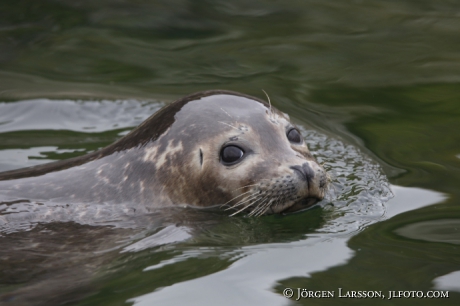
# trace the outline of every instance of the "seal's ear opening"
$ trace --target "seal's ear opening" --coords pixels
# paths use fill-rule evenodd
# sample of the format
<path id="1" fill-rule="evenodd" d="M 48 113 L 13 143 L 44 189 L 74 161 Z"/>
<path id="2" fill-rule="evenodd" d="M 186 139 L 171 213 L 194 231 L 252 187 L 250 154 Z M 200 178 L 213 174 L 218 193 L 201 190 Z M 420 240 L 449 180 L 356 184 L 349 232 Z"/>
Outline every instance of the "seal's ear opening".
<path id="1" fill-rule="evenodd" d="M 203 166 L 203 155 L 202 150 L 200 147 L 199 151 L 200 165 Z"/>

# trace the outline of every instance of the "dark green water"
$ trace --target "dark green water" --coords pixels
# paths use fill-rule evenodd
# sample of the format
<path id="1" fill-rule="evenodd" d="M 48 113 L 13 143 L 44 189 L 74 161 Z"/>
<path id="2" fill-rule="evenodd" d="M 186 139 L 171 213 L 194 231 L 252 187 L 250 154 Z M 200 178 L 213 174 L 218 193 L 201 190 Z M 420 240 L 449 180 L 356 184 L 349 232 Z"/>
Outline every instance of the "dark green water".
<path id="1" fill-rule="evenodd" d="M 379 219 L 361 223 L 356 229 L 344 224 L 350 219 L 334 217 L 334 208 L 317 208 L 299 214 L 258 218 L 229 218 L 225 215 L 207 216 L 217 225 L 182 243 L 152 247 L 134 252 L 106 251 L 100 256 L 99 249 L 89 242 L 116 240 L 129 234 L 90 226 L 44 225 L 29 232 L 11 234 L 17 245 L 3 237 L 2 260 L 21 249 L 21 243 L 47 241 L 46 248 L 33 250 L 14 262 L 16 269 L 6 270 L 4 263 L 0 294 L 14 293 L 0 302 L 13 306 L 20 295 L 37 295 L 39 300 L 55 305 L 64 301 L 77 305 L 126 305 L 126 301 L 139 305 L 237 305 L 333 304 L 342 303 L 382 304 L 457 305 L 460 301 L 460 61 L 460 3 L 456 1 L 179 1 L 63 1 L 1 0 L 0 8 L 0 171 L 66 158 L 86 153 L 111 143 L 167 102 L 196 91 L 216 88 L 234 90 L 264 98 L 261 88 L 269 93 L 273 104 L 301 125 L 356 148 L 378 165 L 394 189 L 394 198 L 384 204 L 386 213 Z M 388 290 L 449 290 L 449 298 L 430 299 L 426 298 L 367 299 L 337 298 L 338 288 L 345 290 L 376 290 L 388 295 Z M 286 288 L 335 291 L 336 298 L 285 299 L 281 293 Z M 82 237 L 75 246 L 59 256 L 52 255 L 62 242 L 47 240 L 46 231 L 53 231 L 64 236 L 77 231 Z M 41 284 L 58 288 L 40 296 Z M 87 274 L 73 278 L 76 267 L 88 270 Z M 27 267 L 34 273 L 25 273 L 20 267 Z M 50 273 L 55 265 L 61 273 Z M 85 248 L 85 237 L 92 247 Z"/>

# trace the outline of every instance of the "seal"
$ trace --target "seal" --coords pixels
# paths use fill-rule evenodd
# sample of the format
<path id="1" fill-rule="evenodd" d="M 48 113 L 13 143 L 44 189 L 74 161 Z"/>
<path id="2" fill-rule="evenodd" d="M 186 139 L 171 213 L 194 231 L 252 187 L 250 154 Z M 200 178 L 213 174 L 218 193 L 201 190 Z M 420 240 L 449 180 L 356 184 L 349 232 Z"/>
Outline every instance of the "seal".
<path id="1" fill-rule="evenodd" d="M 327 174 L 311 154 L 298 128 L 290 122 L 289 117 L 263 100 L 236 92 L 220 90 L 210 90 L 196 93 L 182 98 L 164 107 L 128 134 L 109 146 L 83 156 L 33 167 L 0 173 L 0 201 L 49 201 L 67 204 L 77 202 L 91 204 L 118 205 L 149 212 L 161 207 L 180 206 L 187 205 L 201 207 L 221 206 L 232 211 L 232 215 L 244 211 L 253 216 L 294 211 L 311 206 L 324 197 L 327 185 Z"/>

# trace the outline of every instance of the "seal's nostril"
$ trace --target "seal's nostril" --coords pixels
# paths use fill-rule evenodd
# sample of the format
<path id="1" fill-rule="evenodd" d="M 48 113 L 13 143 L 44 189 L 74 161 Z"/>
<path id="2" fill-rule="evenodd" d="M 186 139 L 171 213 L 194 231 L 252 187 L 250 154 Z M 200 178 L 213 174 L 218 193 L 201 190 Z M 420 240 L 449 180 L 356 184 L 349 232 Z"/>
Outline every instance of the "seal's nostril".
<path id="1" fill-rule="evenodd" d="M 312 169 L 308 163 L 304 163 L 302 166 L 302 168 L 304 171 L 306 175 L 307 180 L 310 181 L 315 177 L 315 173 L 313 169 Z"/>
<path id="2" fill-rule="evenodd" d="M 291 166 L 290 168 L 294 170 L 294 172 L 295 172 L 304 180 L 306 180 L 306 177 L 303 170 L 301 166 Z"/>
<path id="3" fill-rule="evenodd" d="M 313 170 L 309 165 L 308 163 L 305 163 L 301 166 L 298 165 L 289 167 L 294 170 L 302 179 L 308 182 L 310 182 L 315 176 L 315 174 Z"/>

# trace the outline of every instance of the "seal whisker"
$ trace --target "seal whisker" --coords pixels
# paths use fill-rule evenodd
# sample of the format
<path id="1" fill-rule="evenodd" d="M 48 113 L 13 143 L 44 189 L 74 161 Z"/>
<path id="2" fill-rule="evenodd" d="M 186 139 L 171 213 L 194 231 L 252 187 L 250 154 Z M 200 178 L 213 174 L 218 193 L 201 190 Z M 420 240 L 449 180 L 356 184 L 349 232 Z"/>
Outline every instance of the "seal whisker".
<path id="1" fill-rule="evenodd" d="M 281 195 L 277 197 L 274 201 L 272 200 L 268 203 L 267 204 L 266 206 L 265 204 L 265 209 L 258 214 L 257 216 L 261 216 L 261 215 L 265 214 L 265 213 L 271 206 L 279 203 L 281 201 L 279 201 L 281 197 Z"/>
<path id="2" fill-rule="evenodd" d="M 269 110 L 270 112 L 270 119 L 272 119 L 273 111 L 272 113 L 272 108 L 270 99 L 268 95 L 265 90 L 262 89 L 262 90 L 265 94 L 268 100 L 270 108 Z M 273 120 L 274 120 L 274 116 L 273 115 Z"/>
<path id="3" fill-rule="evenodd" d="M 283 198 L 283 195 L 279 195 L 277 198 L 273 199 L 272 199 L 266 204 L 264 206 L 256 216 L 260 216 L 264 214 L 268 209 L 274 205 L 279 204 L 281 199 Z"/>
<path id="4" fill-rule="evenodd" d="M 252 190 L 248 190 L 250 191 L 245 192 L 242 194 L 236 196 L 230 200 L 220 206 L 224 206 L 233 200 L 246 194 L 250 192 L 255 192 Z M 255 184 L 251 184 L 240 187 L 233 190 L 232 192 L 234 192 L 238 190 L 252 186 L 257 186 L 261 184 L 259 183 Z M 261 181 L 266 180 L 272 180 L 270 179 L 260 179 Z"/>
<path id="5" fill-rule="evenodd" d="M 250 191 L 248 191 L 242 194 L 236 196 L 230 200 L 225 203 L 221 205 L 221 207 L 224 206 L 233 200 L 244 195 L 248 193 L 253 192 L 251 189 Z"/>
<path id="6" fill-rule="evenodd" d="M 268 195 L 263 196 L 265 197 L 261 197 L 254 200 L 254 199 L 241 210 L 239 211 L 241 211 L 248 208 L 249 207 L 257 203 L 259 204 L 257 204 L 255 209 L 261 205 L 264 201 L 265 200 L 270 196 Z M 250 214 L 249 215 L 250 217 Z"/>
<path id="7" fill-rule="evenodd" d="M 231 214 L 230 216 L 233 216 L 237 214 L 251 206 L 258 202 L 258 201 L 263 200 L 268 196 L 263 197 L 265 198 L 254 199 L 256 200 L 253 199 L 253 201 L 236 212 Z"/>
<path id="8" fill-rule="evenodd" d="M 247 197 L 241 200 L 232 206 L 227 209 L 226 210 L 234 208 L 240 206 L 249 201 L 251 201 L 255 198 L 259 196 L 258 194 L 254 193 L 255 194 L 250 195 Z"/>
<path id="9" fill-rule="evenodd" d="M 247 187 L 260 185 L 258 182 L 257 184 L 253 184 L 247 185 L 234 189 L 232 192 L 236 191 L 240 189 L 246 188 Z"/>
<path id="10" fill-rule="evenodd" d="M 255 216 L 257 217 L 263 215 L 270 206 L 271 208 L 272 203 L 276 201 L 273 199 L 271 199 L 262 205 L 260 207 L 254 215 Z"/>
<path id="11" fill-rule="evenodd" d="M 261 212 L 263 208 L 264 207 L 268 204 L 269 204 L 273 201 L 271 200 L 267 201 L 269 202 L 264 202 L 259 204 L 258 207 L 249 213 L 249 216 L 255 216 L 255 217 L 259 216 L 259 212 Z"/>
<path id="12" fill-rule="evenodd" d="M 232 119 L 234 118 L 226 111 L 221 107 L 220 109 Z"/>
<path id="13" fill-rule="evenodd" d="M 233 190 L 232 191 L 232 192 L 248 187 L 253 186 L 257 186 L 261 184 L 259 183 L 255 184 L 251 184 L 240 187 Z M 260 181 L 269 181 L 273 179 L 271 179 L 260 179 Z"/>
<path id="14" fill-rule="evenodd" d="M 261 207 L 265 206 L 266 205 L 264 201 L 263 201 L 259 203 L 256 208 L 249 213 L 248 216 L 251 216 L 256 215 L 257 212 L 260 211 Z M 266 195 L 262 200 L 268 199 L 266 198 L 270 195 Z M 267 202 L 269 203 L 273 200 L 271 199 Z"/>
<path id="15" fill-rule="evenodd" d="M 230 127 L 239 131 L 239 129 L 227 123 L 219 121 L 219 123 L 221 123 Z"/>

